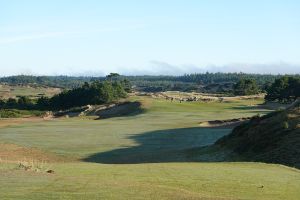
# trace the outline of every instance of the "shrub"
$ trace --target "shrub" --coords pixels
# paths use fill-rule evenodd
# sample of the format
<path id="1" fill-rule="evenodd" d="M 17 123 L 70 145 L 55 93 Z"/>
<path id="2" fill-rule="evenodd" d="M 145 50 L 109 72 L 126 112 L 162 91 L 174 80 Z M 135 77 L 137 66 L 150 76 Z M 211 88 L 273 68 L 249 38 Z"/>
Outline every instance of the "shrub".
<path id="1" fill-rule="evenodd" d="M 286 121 L 283 122 L 283 127 L 284 129 L 288 129 L 289 127 L 289 123 Z"/>

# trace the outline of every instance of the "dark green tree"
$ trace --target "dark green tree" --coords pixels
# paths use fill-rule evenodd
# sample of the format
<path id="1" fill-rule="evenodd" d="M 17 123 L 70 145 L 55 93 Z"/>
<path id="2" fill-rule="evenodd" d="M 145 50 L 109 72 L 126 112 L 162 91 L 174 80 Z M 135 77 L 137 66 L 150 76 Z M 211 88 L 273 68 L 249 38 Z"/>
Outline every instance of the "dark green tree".
<path id="1" fill-rule="evenodd" d="M 113 79 L 115 79 L 120 76 L 118 73 L 110 73 L 110 74 L 106 76 L 110 81 L 111 83 Z"/>
<path id="2" fill-rule="evenodd" d="M 17 104 L 18 102 L 18 106 L 22 107 L 26 108 L 24 107 L 29 107 L 33 105 L 31 104 L 33 104 L 31 99 L 27 96 L 20 96 L 18 99 Z"/>
<path id="3" fill-rule="evenodd" d="M 52 110 L 67 109 L 73 107 L 82 106 L 90 104 L 101 104 L 110 103 L 119 99 L 128 96 L 122 84 L 118 81 L 111 82 L 109 81 L 95 81 L 90 84 L 85 82 L 81 87 L 75 88 L 71 90 L 66 90 L 54 96 L 50 99 L 40 98 L 37 103 L 42 107 L 49 104 L 49 108 L 54 109 Z"/>
<path id="4" fill-rule="evenodd" d="M 37 101 L 36 105 L 38 109 L 44 110 L 45 109 L 49 108 L 50 106 L 50 98 L 46 97 L 40 97 Z"/>
<path id="5" fill-rule="evenodd" d="M 125 91 L 128 93 L 132 92 L 132 87 L 131 82 L 127 79 L 125 79 L 121 81 L 121 83 Z"/>
<path id="6" fill-rule="evenodd" d="M 4 108 L 5 104 L 6 104 L 5 100 L 1 99 L 0 100 L 0 109 Z"/>
<path id="7" fill-rule="evenodd" d="M 235 84 L 233 90 L 234 88 L 234 94 L 237 95 L 251 95 L 259 93 L 259 90 L 258 85 L 257 85 L 255 80 L 251 79 L 241 79 Z"/>
<path id="8" fill-rule="evenodd" d="M 17 100 L 13 98 L 9 98 L 6 102 L 6 107 L 11 108 L 18 106 L 17 105 Z"/>
<path id="9" fill-rule="evenodd" d="M 293 101 L 297 98 L 300 97 L 300 78 L 287 76 L 285 76 L 275 80 L 273 84 L 272 84 L 266 89 L 267 93 L 266 97 L 265 95 L 265 100 L 267 101 L 271 101 L 288 102 Z"/>

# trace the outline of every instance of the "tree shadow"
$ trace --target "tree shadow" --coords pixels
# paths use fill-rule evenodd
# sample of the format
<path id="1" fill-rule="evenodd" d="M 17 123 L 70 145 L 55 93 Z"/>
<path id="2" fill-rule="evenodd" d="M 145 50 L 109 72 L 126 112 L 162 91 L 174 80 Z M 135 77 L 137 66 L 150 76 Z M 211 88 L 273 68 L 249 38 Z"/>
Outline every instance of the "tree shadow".
<path id="1" fill-rule="evenodd" d="M 112 150 L 110 151 L 97 153 L 83 159 L 83 161 L 110 164 L 127 164 L 148 163 L 171 162 L 183 162 L 194 161 L 186 152 L 190 149 L 198 148 L 213 144 L 217 140 L 225 135 L 229 134 L 231 130 L 230 128 L 210 128 L 195 127 L 191 128 L 172 129 L 152 131 L 137 135 L 131 135 L 128 139 L 134 140 L 138 145 L 129 147 Z"/>
<path id="2" fill-rule="evenodd" d="M 264 104 L 257 104 L 259 105 L 254 105 L 248 106 L 244 105 L 242 106 L 234 106 L 229 108 L 227 108 L 231 110 L 244 111 L 248 113 L 253 113 L 257 114 L 259 112 L 261 114 L 267 114 L 273 110 L 271 107 L 264 106 L 266 105 Z"/>
<path id="3" fill-rule="evenodd" d="M 246 105 L 234 106 L 227 109 L 242 110 L 266 110 L 263 112 L 268 112 L 279 109 L 284 109 L 286 108 L 288 104 L 283 104 L 275 102 L 266 102 L 268 103 L 264 103 L 253 105 Z"/>

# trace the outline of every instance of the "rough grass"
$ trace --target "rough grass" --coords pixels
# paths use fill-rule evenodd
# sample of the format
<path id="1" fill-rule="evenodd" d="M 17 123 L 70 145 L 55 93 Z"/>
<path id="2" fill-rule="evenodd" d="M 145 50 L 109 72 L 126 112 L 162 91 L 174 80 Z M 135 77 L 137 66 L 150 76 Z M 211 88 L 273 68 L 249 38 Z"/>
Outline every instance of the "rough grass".
<path id="1" fill-rule="evenodd" d="M 182 102 L 183 103 L 158 100 L 142 97 L 133 97 L 132 100 L 141 100 L 147 111 L 140 115 L 99 120 L 91 120 L 83 118 L 72 118 L 45 122 L 41 121 L 0 128 L 0 140 L 29 148 L 34 147 L 46 151 L 78 160 L 62 163 L 52 162 L 52 168 L 55 174 L 37 173 L 18 169 L 16 165 L 7 163 L 0 165 L 0 199 L 6 199 L 271 199 L 297 199 L 300 194 L 300 172 L 294 169 L 277 165 L 254 163 L 191 163 L 185 152 L 195 147 L 203 146 L 212 143 L 225 134 L 229 133 L 231 129 L 198 128 L 199 121 L 245 117 L 268 112 L 252 105 L 259 104 L 263 100 L 245 100 L 223 103 Z"/>
<path id="2" fill-rule="evenodd" d="M 0 109 L 0 118 L 19 118 L 24 117 L 37 116 L 41 116 L 46 113 L 44 111 L 34 110 L 26 110 L 10 109 Z"/>
<path id="3" fill-rule="evenodd" d="M 248 122 L 236 127 L 232 132 L 232 133 L 217 141 L 216 145 L 220 145 L 225 148 L 229 149 L 238 154 L 244 157 L 246 161 L 260 161 L 272 163 L 278 163 L 300 168 L 300 126 L 300 108 L 298 104 L 286 110 L 271 113 L 262 117 L 257 117 L 253 118 Z"/>
<path id="4" fill-rule="evenodd" d="M 8 85 L 0 84 L 0 98 L 8 99 L 9 98 L 14 98 L 18 96 L 29 96 L 33 98 L 36 98 L 40 96 L 47 96 L 49 97 L 59 93 L 62 90 L 58 88 L 45 87 L 41 87 L 23 86 L 19 85 L 13 86 Z"/>

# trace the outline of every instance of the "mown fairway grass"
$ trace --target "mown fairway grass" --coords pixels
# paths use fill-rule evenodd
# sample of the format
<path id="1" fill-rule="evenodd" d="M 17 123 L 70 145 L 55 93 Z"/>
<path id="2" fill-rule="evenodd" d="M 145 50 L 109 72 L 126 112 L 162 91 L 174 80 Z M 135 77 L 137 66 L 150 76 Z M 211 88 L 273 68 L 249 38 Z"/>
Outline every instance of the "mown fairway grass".
<path id="1" fill-rule="evenodd" d="M 136 116 L 115 118 L 102 120 L 92 120 L 84 118 L 74 118 L 22 124 L 0 129 L 0 141 L 28 147 L 36 147 L 46 151 L 52 152 L 66 157 L 66 163 L 46 163 L 46 167 L 55 170 L 54 174 L 39 173 L 18 169 L 16 164 L 0 162 L 0 199 L 111 199 L 271 199 L 299 199 L 300 193 L 300 174 L 298 170 L 276 165 L 253 163 L 191 163 L 185 154 L 185 150 L 210 144 L 224 135 L 229 133 L 231 129 L 211 128 L 201 128 L 197 126 L 200 121 L 241 117 L 249 116 L 269 111 L 250 107 L 263 101 L 261 100 L 246 100 L 227 103 L 171 102 L 143 97 L 133 97 L 132 100 L 142 100 L 146 108 L 145 113 Z"/>

